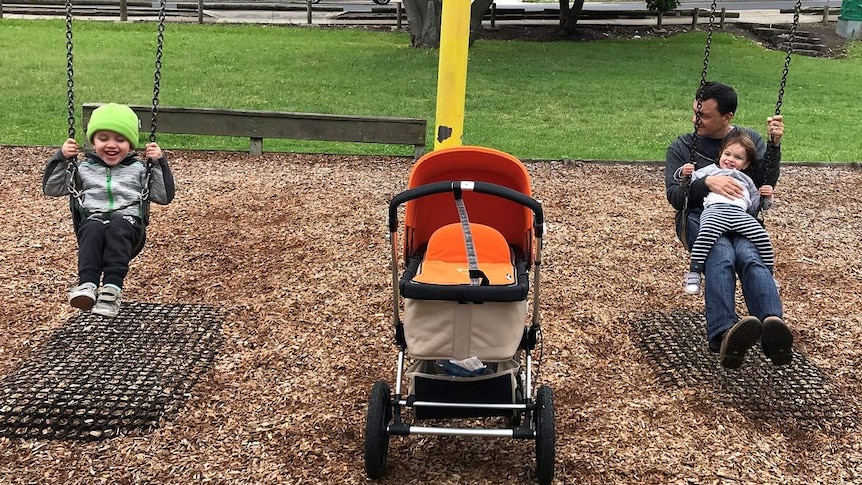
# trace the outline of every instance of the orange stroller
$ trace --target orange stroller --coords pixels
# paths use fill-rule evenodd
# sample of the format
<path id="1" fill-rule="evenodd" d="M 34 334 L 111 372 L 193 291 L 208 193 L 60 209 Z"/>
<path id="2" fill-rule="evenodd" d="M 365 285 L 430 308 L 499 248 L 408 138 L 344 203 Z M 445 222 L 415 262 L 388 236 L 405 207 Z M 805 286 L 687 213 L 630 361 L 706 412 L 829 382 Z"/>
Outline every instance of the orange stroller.
<path id="1" fill-rule="evenodd" d="M 549 484 L 554 476 L 555 428 L 552 389 L 541 385 L 533 395 L 534 364 L 531 353 L 541 341 L 539 314 L 539 279 L 543 226 L 542 205 L 532 197 L 529 174 L 519 159 L 499 151 L 478 147 L 456 147 L 434 151 L 419 159 L 411 170 L 407 190 L 395 196 L 390 203 L 388 220 L 392 257 L 393 319 L 398 356 L 394 395 L 386 381 L 375 382 L 369 400 L 365 437 L 365 467 L 368 478 L 382 478 L 386 468 L 390 437 L 411 435 L 488 436 L 535 440 L 538 483 Z M 494 423 L 495 427 L 420 426 L 420 421 L 493 417 L 503 420 L 466 419 L 467 425 Z M 404 248 L 398 245 L 398 210 L 405 203 Z M 399 278 L 399 252 L 404 256 L 404 272 Z M 527 301 L 532 289 L 532 312 Z M 406 359 L 413 361 L 405 371 Z"/>

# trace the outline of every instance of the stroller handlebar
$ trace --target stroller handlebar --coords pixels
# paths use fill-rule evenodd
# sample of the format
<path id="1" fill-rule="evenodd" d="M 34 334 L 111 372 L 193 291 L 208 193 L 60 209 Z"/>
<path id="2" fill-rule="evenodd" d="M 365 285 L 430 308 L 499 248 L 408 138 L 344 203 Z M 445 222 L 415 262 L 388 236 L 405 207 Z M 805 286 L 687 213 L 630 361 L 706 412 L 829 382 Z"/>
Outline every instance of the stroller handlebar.
<path id="1" fill-rule="evenodd" d="M 533 212 L 536 237 L 541 238 L 543 234 L 543 212 L 541 204 L 535 199 L 522 193 L 504 186 L 486 182 L 476 181 L 443 181 L 422 185 L 400 193 L 391 200 L 389 208 L 389 229 L 391 233 L 396 232 L 398 227 L 398 221 L 397 210 L 400 205 L 412 200 L 431 195 L 448 192 L 455 192 L 456 197 L 460 197 L 460 192 L 467 191 L 486 194 L 506 199 L 528 208 Z"/>

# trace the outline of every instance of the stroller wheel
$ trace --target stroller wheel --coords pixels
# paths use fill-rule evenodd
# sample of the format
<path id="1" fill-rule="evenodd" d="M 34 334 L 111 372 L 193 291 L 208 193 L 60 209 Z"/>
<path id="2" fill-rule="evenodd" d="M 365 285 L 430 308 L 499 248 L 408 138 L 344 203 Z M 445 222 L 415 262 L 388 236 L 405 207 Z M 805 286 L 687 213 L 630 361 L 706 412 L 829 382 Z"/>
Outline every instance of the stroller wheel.
<path id="1" fill-rule="evenodd" d="M 552 390 L 546 386 L 542 386 L 537 389 L 535 417 L 537 478 L 538 483 L 545 485 L 551 483 L 554 475 L 555 449 L 555 427 L 554 408 Z"/>
<path id="2" fill-rule="evenodd" d="M 379 381 L 374 384 L 370 397 L 367 414 L 365 441 L 365 467 L 367 476 L 372 479 L 377 479 L 382 477 L 385 471 L 387 461 L 389 440 L 388 425 L 392 415 L 392 405 L 390 397 L 390 386 L 384 381 Z"/>

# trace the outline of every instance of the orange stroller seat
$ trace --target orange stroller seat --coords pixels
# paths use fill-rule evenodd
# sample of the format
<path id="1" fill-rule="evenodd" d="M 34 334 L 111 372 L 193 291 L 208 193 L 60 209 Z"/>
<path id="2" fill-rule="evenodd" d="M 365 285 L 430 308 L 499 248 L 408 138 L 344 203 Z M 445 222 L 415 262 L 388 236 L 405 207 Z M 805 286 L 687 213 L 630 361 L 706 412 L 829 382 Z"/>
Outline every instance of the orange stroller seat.
<path id="1" fill-rule="evenodd" d="M 437 229 L 429 239 L 423 262 L 419 265 L 418 272 L 413 278 L 413 282 L 443 285 L 458 285 L 471 283 L 464 231 L 460 223 L 452 223 Z M 478 268 L 485 277 L 488 285 L 511 285 L 514 281 L 515 270 L 511 249 L 502 234 L 494 228 L 483 224 L 470 223 L 470 231 L 475 251 Z"/>

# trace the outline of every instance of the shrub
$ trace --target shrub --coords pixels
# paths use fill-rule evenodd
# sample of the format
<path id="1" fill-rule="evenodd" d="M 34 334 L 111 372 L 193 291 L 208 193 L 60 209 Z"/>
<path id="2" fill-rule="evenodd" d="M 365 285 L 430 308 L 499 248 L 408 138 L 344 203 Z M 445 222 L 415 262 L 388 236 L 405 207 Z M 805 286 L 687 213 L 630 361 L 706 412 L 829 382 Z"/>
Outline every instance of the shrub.
<path id="1" fill-rule="evenodd" d="M 646 0 L 646 5 L 648 10 L 653 11 L 662 12 L 668 12 L 673 10 L 679 5 L 680 1 L 678 0 Z"/>

